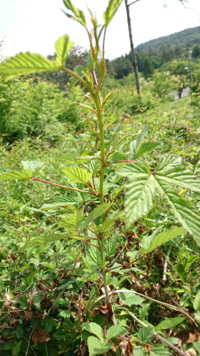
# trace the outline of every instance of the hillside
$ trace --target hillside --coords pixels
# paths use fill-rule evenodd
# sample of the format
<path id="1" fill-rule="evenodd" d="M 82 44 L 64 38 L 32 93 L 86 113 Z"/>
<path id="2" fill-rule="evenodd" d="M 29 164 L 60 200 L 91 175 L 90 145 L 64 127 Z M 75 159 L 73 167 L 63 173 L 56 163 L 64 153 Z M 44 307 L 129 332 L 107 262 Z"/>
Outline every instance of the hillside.
<path id="1" fill-rule="evenodd" d="M 137 46 L 136 49 L 138 51 L 143 51 L 147 52 L 149 49 L 158 51 L 161 45 L 165 45 L 169 44 L 175 47 L 177 46 L 181 47 L 185 47 L 188 44 L 196 44 L 200 43 L 200 27 L 195 27 L 193 28 L 189 28 L 179 32 L 166 36 L 157 38 L 144 43 Z"/>

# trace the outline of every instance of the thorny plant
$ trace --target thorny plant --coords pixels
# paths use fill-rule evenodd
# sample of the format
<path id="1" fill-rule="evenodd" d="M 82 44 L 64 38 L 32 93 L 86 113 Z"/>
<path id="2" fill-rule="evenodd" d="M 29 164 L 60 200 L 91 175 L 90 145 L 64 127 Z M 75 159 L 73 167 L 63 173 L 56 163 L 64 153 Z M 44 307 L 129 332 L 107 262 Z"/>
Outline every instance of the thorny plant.
<path id="1" fill-rule="evenodd" d="M 152 236 L 145 237 L 140 244 L 141 248 L 132 252 L 130 261 L 125 264 L 127 269 L 140 259 L 171 239 L 188 233 L 193 236 L 197 244 L 200 244 L 200 223 L 198 212 L 192 203 L 181 196 L 174 188 L 178 186 L 200 192 L 200 184 L 196 176 L 184 167 L 179 157 L 170 155 L 159 157 L 147 166 L 141 158 L 154 149 L 160 144 L 155 142 L 142 142 L 148 130 L 147 126 L 130 145 L 130 152 L 122 155 L 120 151 L 124 141 L 124 137 L 117 142 L 118 126 L 111 140 L 108 139 L 107 132 L 114 123 L 103 113 L 112 92 L 104 98 L 101 97 L 101 88 L 106 72 L 105 47 L 106 31 L 122 0 L 110 0 L 104 15 L 104 23 L 102 27 L 98 25 L 96 18 L 89 9 L 92 31 L 88 29 L 84 13 L 72 5 L 71 0 L 63 0 L 66 8 L 72 12 L 64 14 L 78 22 L 87 32 L 90 44 L 90 52 L 87 68 L 78 68 L 72 71 L 65 67 L 66 58 L 73 45 L 66 34 L 59 38 L 55 45 L 56 49 L 56 61 L 51 61 L 38 54 L 20 53 L 0 65 L 0 74 L 7 75 L 6 81 L 16 76 L 38 72 L 53 71 L 63 71 L 69 74 L 86 89 L 87 96 L 91 102 L 91 106 L 79 103 L 75 103 L 91 113 L 90 119 L 92 133 L 95 132 L 96 140 L 93 154 L 81 157 L 71 157 L 67 167 L 62 169 L 62 173 L 67 177 L 69 182 L 68 186 L 63 185 L 33 176 L 33 171 L 39 172 L 40 162 L 33 162 L 23 170 L 0 174 L 0 180 L 5 181 L 9 179 L 31 180 L 63 188 L 76 193 L 81 197 L 82 201 L 77 209 L 72 205 L 65 204 L 67 215 L 59 222 L 59 227 L 67 232 L 38 237 L 30 240 L 18 252 L 54 241 L 71 239 L 80 241 L 84 249 L 82 261 L 87 268 L 89 282 L 91 275 L 91 283 L 95 282 L 96 287 L 83 309 L 93 315 L 92 306 L 99 305 L 99 310 L 106 316 L 107 320 L 102 329 L 102 325 L 84 319 L 79 310 L 79 325 L 84 347 L 89 348 L 89 355 L 107 354 L 132 355 L 131 337 L 128 330 L 120 325 L 117 319 L 117 311 L 122 310 L 136 322 L 142 325 L 144 334 L 140 339 L 140 343 L 147 345 L 155 336 L 179 354 L 185 355 L 185 353 L 160 336 L 155 330 L 153 326 L 139 319 L 124 305 L 129 306 L 142 303 L 144 298 L 180 312 L 196 326 L 197 321 L 183 309 L 154 299 L 132 290 L 118 289 L 120 283 L 110 287 L 113 273 L 122 267 L 117 263 L 118 255 L 109 266 L 109 249 L 114 246 L 115 252 L 118 241 L 118 234 L 113 232 L 119 222 L 123 233 L 133 229 L 135 223 L 149 213 L 160 195 L 170 207 L 176 219 L 183 226 L 172 230 L 160 232 L 156 231 Z M 154 355 L 168 355 L 167 351 L 161 346 L 154 344 L 153 349 L 148 349 L 148 355 L 154 349 Z M 96 259 L 94 264 L 87 258 L 92 249 Z M 171 326 L 177 326 L 184 318 L 175 318 Z M 116 296 L 120 296 L 124 303 L 121 307 Z M 102 298 L 105 302 L 105 306 L 97 304 Z M 104 293 L 98 298 L 100 290 Z M 136 346 L 135 352 L 139 351 Z M 102 40 L 102 50 L 100 45 Z"/>

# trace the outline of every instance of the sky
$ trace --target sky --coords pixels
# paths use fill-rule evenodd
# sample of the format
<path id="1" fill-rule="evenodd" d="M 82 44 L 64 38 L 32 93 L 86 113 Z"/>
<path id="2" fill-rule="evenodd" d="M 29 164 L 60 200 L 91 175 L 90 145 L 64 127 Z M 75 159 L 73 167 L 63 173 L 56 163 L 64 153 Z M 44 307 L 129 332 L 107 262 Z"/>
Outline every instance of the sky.
<path id="1" fill-rule="evenodd" d="M 64 34 L 68 35 L 71 41 L 85 49 L 89 48 L 87 35 L 83 27 L 79 24 L 65 16 L 61 9 L 68 11 L 61 0 L 0 0 L 0 42 L 4 37 L 5 41 L 3 56 L 14 56 L 16 53 L 29 51 L 35 53 L 39 53 L 45 56 L 54 53 L 54 44 L 58 38 Z M 188 0 L 188 1 L 185 9 L 178 0 L 141 0 L 130 6 L 131 21 L 134 44 L 136 46 L 149 40 L 174 33 L 192 27 L 200 26 L 200 0 Z M 130 46 L 125 5 L 123 1 L 108 29 L 106 43 L 106 57 L 112 59 L 130 52 Z M 96 13 L 99 23 L 103 25 L 103 13 L 107 6 L 108 0 L 72 0 L 73 4 L 87 13 L 87 6 Z M 134 0 L 129 0 L 129 4 L 133 1 Z M 163 6 L 165 3 L 167 7 Z"/>

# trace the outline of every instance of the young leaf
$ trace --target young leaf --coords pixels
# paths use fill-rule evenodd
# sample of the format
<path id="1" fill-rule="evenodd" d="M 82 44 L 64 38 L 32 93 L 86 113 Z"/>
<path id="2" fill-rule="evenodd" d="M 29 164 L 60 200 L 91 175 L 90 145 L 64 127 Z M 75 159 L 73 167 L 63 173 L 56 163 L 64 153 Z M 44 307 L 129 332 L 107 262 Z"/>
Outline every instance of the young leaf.
<path id="1" fill-rule="evenodd" d="M 137 335 L 138 340 L 139 340 L 145 343 L 150 343 L 152 340 L 154 336 L 154 329 L 150 327 L 145 327 L 141 328 L 138 332 Z"/>
<path id="2" fill-rule="evenodd" d="M 101 233 L 104 232 L 108 231 L 107 230 L 112 228 L 115 222 L 115 219 L 108 219 L 102 224 L 97 226 L 97 231 Z"/>
<path id="3" fill-rule="evenodd" d="M 145 136 L 148 131 L 149 127 L 149 125 L 148 125 L 144 127 L 144 129 L 141 134 L 138 135 L 136 140 L 132 141 L 130 145 L 130 159 L 134 159 L 134 158 L 136 155 L 141 144 L 143 139 L 144 139 Z"/>
<path id="4" fill-rule="evenodd" d="M 111 326 L 108 331 L 106 336 L 106 340 L 108 341 L 113 338 L 117 337 L 121 335 L 127 334 L 128 332 L 126 328 L 119 326 Z"/>
<path id="5" fill-rule="evenodd" d="M 154 142 L 146 142 L 148 143 L 143 143 L 139 148 L 134 158 L 132 159 L 137 159 L 142 156 L 148 152 L 149 152 L 153 150 L 158 146 L 160 145 L 160 143 Z"/>
<path id="6" fill-rule="evenodd" d="M 108 256 L 112 258 L 113 257 L 115 256 L 117 250 L 118 242 L 118 233 L 114 233 L 108 240 L 106 246 L 106 252 Z"/>
<path id="7" fill-rule="evenodd" d="M 31 240 L 29 241 L 17 251 L 19 252 L 24 251 L 30 248 L 37 247 L 37 246 L 46 245 L 47 243 L 54 242 L 59 240 L 66 239 L 70 238 L 80 240 L 85 240 L 85 238 L 75 237 L 70 235 L 64 234 L 51 234 L 53 235 L 48 235 L 39 237 Z"/>
<path id="8" fill-rule="evenodd" d="M 171 206 L 174 213 L 175 217 L 179 220 L 183 227 L 185 229 L 193 235 L 197 243 L 200 245 L 200 227 L 199 216 L 198 212 L 195 208 L 190 202 L 185 199 L 180 197 L 177 192 L 172 189 L 164 180 L 157 176 L 155 176 L 156 182 L 157 182 L 157 186 L 161 194 L 163 194 L 166 198 L 168 202 Z"/>
<path id="9" fill-rule="evenodd" d="M 88 338 L 88 342 L 89 354 L 90 356 L 101 355 L 102 355 L 110 350 L 112 346 L 111 344 L 107 342 L 103 344 L 103 342 L 101 343 L 98 338 L 91 336 Z"/>
<path id="10" fill-rule="evenodd" d="M 103 204 L 94 209 L 87 217 L 85 222 L 84 227 L 88 226 L 90 222 L 94 221 L 96 218 L 104 214 L 112 205 L 113 204 L 109 203 L 107 204 Z"/>
<path id="11" fill-rule="evenodd" d="M 11 179 L 26 180 L 31 179 L 33 175 L 32 171 L 28 170 L 23 170 L 21 171 L 13 171 L 9 173 L 4 173 L 0 174 L 0 181 L 13 180 Z"/>
<path id="12" fill-rule="evenodd" d="M 107 8 L 104 14 L 103 15 L 105 25 L 108 26 L 114 16 L 122 1 L 123 0 L 110 0 Z"/>
<path id="13" fill-rule="evenodd" d="M 103 329 L 97 324 L 93 322 L 89 323 L 84 323 L 81 325 L 82 329 L 86 330 L 91 333 L 95 335 L 103 342 L 104 340 Z"/>
<path id="14" fill-rule="evenodd" d="M 91 180 L 92 176 L 92 174 L 84 169 L 77 167 L 72 166 L 62 169 L 62 171 L 66 177 L 67 177 L 73 182 L 78 183 L 87 184 L 87 182 Z"/>
<path id="15" fill-rule="evenodd" d="M 21 161 L 22 164 L 25 171 L 26 170 L 34 171 L 38 168 L 43 167 L 45 163 L 44 162 L 34 161 Z"/>
<path id="16" fill-rule="evenodd" d="M 138 253 L 141 254 L 146 254 L 152 251 L 163 244 L 173 239 L 174 238 L 179 236 L 184 233 L 184 229 L 182 228 L 177 228 L 179 229 L 175 229 L 165 232 L 163 232 L 157 235 L 156 236 L 151 243 L 150 247 L 149 248 L 145 250 L 144 248 L 140 249 Z"/>
<path id="17" fill-rule="evenodd" d="M 73 46 L 73 42 L 69 42 L 69 36 L 65 35 L 58 39 L 55 45 L 57 51 L 56 53 L 56 57 L 55 61 L 49 60 L 38 54 L 28 52 L 24 53 L 20 53 L 10 59 L 4 63 L 0 65 L 0 74 L 7 75 L 7 80 L 11 79 L 12 77 L 38 72 L 53 71 L 62 70 L 68 53 Z"/>
<path id="18" fill-rule="evenodd" d="M 71 2 L 70 0 L 63 0 L 64 3 L 67 9 L 72 11 L 75 16 L 73 16 L 69 14 L 65 13 L 68 17 L 72 18 L 77 21 L 82 25 L 85 27 L 86 27 L 86 22 L 84 13 L 80 10 L 75 7 Z"/>
<path id="19" fill-rule="evenodd" d="M 71 214 L 64 219 L 62 219 L 59 223 L 59 225 L 65 228 L 69 231 L 69 233 L 73 234 L 77 234 L 78 233 L 78 229 L 83 216 L 82 213 L 82 211 L 76 211 L 72 214 Z"/>
<path id="20" fill-rule="evenodd" d="M 161 330 L 170 329 L 178 325 L 183 322 L 186 318 L 184 317 L 178 317 L 174 318 L 168 318 L 163 321 L 156 326 L 155 330 L 157 331 Z"/>

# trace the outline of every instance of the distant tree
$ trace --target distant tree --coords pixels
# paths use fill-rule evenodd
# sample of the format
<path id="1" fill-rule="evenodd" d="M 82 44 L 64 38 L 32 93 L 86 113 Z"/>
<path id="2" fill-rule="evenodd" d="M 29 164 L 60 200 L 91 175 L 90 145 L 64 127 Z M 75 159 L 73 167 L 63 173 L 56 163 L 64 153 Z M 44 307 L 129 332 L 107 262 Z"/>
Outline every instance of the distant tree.
<path id="1" fill-rule="evenodd" d="M 194 45 L 192 48 L 192 56 L 195 58 L 199 56 L 200 56 L 200 45 Z"/>
<path id="2" fill-rule="evenodd" d="M 153 65 L 150 59 L 151 58 L 146 57 L 144 61 L 144 66 L 143 73 L 146 80 L 148 79 L 148 77 L 152 75 L 154 71 Z"/>
<path id="3" fill-rule="evenodd" d="M 175 46 L 174 48 L 175 56 L 177 59 L 181 57 L 182 52 L 182 48 L 179 46 Z"/>
<path id="4" fill-rule="evenodd" d="M 160 98 L 161 98 L 168 94 L 172 88 L 172 83 L 169 78 L 169 77 L 170 76 L 165 73 L 155 73 L 152 77 L 153 84 L 152 93 L 156 96 Z"/>
<path id="5" fill-rule="evenodd" d="M 170 67 L 170 71 L 173 76 L 175 76 L 175 82 L 176 90 L 178 91 L 179 99 L 181 98 L 183 90 L 184 89 L 190 85 L 190 79 L 188 70 L 187 66 L 187 62 L 182 61 L 180 62 L 175 61 L 175 62 L 172 63 Z"/>

